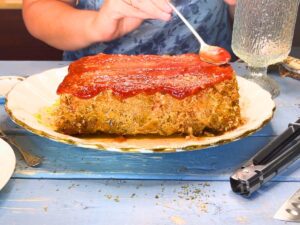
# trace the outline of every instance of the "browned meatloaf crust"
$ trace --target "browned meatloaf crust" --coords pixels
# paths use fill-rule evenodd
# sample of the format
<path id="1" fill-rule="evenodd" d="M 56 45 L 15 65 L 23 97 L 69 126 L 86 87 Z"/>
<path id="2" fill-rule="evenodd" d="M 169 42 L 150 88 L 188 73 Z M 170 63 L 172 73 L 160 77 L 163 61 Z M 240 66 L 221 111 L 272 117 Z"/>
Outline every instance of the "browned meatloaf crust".
<path id="1" fill-rule="evenodd" d="M 181 98 L 177 98 L 168 93 L 156 92 L 150 94 L 146 92 L 142 92 L 125 98 L 121 98 L 110 89 L 100 91 L 95 96 L 88 98 L 80 98 L 75 96 L 74 93 L 60 93 L 60 100 L 53 112 L 54 117 L 54 121 L 53 125 L 57 131 L 68 134 L 92 134 L 100 132 L 111 134 L 126 135 L 151 134 L 168 135 L 177 134 L 200 135 L 206 132 L 217 134 L 236 128 L 241 123 L 239 104 L 239 96 L 236 78 L 232 71 L 231 79 L 226 79 L 222 81 Z M 97 75 L 101 73 L 101 68 Z"/>

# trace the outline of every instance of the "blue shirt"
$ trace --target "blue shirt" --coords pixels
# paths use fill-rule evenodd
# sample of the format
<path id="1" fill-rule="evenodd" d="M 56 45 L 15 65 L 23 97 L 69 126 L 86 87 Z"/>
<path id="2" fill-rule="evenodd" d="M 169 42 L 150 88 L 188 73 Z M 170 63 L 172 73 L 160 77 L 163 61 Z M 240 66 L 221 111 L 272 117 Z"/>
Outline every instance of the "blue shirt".
<path id="1" fill-rule="evenodd" d="M 98 54 L 96 53 L 119 54 L 179 54 L 193 52 L 198 52 L 200 45 L 194 36 L 182 22 L 178 16 L 174 14 L 171 20 L 167 22 L 156 20 L 145 20 L 139 28 L 128 34 L 118 39 L 109 42 L 97 43 L 77 51 L 65 51 L 63 57 L 64 60 L 75 60 L 84 56 Z M 230 51 L 231 37 L 231 28 L 229 15 L 227 5 L 221 0 L 174 0 L 173 3 L 192 25 L 207 43 L 224 47 Z M 81 9 L 98 10 L 101 6 L 103 0 L 81 0 L 77 7 Z"/>

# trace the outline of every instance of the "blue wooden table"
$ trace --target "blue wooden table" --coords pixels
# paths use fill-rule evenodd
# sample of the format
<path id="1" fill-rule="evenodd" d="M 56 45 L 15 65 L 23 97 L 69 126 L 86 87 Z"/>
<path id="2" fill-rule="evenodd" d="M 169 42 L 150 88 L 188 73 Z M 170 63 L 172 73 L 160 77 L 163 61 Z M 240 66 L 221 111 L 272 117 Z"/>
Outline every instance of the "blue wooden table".
<path id="1" fill-rule="evenodd" d="M 39 137 L 20 128 L 10 121 L 4 109 L 3 100 L 0 105 L 0 126 L 8 135 L 25 148 L 44 158 L 43 164 L 37 168 L 31 168 L 27 167 L 16 152 L 18 160 L 15 172 L 12 178 L 5 188 L 0 192 L 0 225 L 58 224 L 95 224 L 108 225 L 120 224 L 127 225 L 144 224 L 173 224 L 177 225 L 222 224 L 285 224 L 285 222 L 274 220 L 273 215 L 283 202 L 300 187 L 300 160 L 297 161 L 285 171 L 276 177 L 250 198 L 244 198 L 233 193 L 230 188 L 229 179 L 230 174 L 259 150 L 263 146 L 283 131 L 289 123 L 295 121 L 300 115 L 300 82 L 289 78 L 281 78 L 275 74 L 271 74 L 281 85 L 281 94 L 276 100 L 277 109 L 271 122 L 260 131 L 251 136 L 235 142 L 217 147 L 197 151 L 165 154 L 129 154 L 89 150 L 58 143 Z M 67 62 L 48 62 L 0 61 L 0 75 L 20 75 L 24 76 L 67 65 Z M 235 68 L 240 74 L 244 72 L 243 64 L 235 64 Z"/>

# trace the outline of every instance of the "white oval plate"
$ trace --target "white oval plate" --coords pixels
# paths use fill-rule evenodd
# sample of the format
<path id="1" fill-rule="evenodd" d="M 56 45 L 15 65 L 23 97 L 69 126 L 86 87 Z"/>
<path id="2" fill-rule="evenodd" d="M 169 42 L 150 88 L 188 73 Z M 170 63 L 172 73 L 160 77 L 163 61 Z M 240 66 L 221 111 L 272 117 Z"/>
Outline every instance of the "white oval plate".
<path id="1" fill-rule="evenodd" d="M 237 78 L 239 86 L 241 114 L 244 120 L 244 124 L 235 129 L 218 136 L 210 137 L 199 137 L 187 138 L 182 136 L 162 137 L 152 137 L 148 136 L 132 137 L 122 140 L 110 136 L 78 137 L 63 134 L 59 133 L 44 125 L 39 123 L 37 116 L 41 108 L 48 107 L 55 103 L 59 97 L 56 93 L 56 89 L 67 73 L 67 67 L 45 71 L 40 74 L 34 75 L 19 83 L 11 90 L 7 96 L 6 107 L 7 112 L 17 124 L 34 133 L 53 140 L 82 147 L 121 152 L 139 152 L 143 153 L 162 152 L 175 152 L 200 149 L 233 141 L 250 134 L 258 130 L 272 118 L 275 108 L 275 104 L 269 93 L 256 84 L 238 76 Z"/>
<path id="2" fill-rule="evenodd" d="M 15 168 L 16 162 L 16 160 L 15 155 L 13 150 L 8 143 L 7 143 L 2 139 L 0 137 L 0 190 L 4 187 L 9 180 L 13 173 Z"/>

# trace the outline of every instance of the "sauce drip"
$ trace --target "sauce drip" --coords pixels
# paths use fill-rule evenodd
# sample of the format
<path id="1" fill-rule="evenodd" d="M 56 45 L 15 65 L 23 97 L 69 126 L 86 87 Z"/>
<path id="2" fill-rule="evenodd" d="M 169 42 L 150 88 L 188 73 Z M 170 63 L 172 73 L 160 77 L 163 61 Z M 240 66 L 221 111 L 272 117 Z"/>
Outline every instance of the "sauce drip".
<path id="1" fill-rule="evenodd" d="M 201 61 L 198 54 L 187 54 L 174 56 L 162 55 L 164 56 L 154 55 L 135 55 L 131 56 L 125 55 L 115 55 L 99 54 L 95 56 L 90 56 L 82 58 L 70 64 L 69 68 L 69 72 L 57 89 L 57 94 L 70 94 L 82 99 L 88 99 L 98 95 L 101 91 L 111 90 L 114 95 L 123 99 L 142 93 L 151 95 L 157 93 L 168 94 L 178 99 L 182 99 L 225 80 L 231 79 L 233 75 L 233 71 L 230 65 L 217 66 Z"/>

